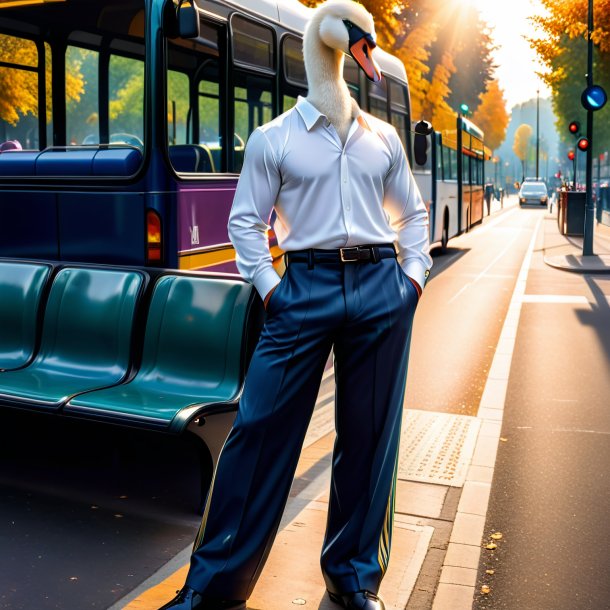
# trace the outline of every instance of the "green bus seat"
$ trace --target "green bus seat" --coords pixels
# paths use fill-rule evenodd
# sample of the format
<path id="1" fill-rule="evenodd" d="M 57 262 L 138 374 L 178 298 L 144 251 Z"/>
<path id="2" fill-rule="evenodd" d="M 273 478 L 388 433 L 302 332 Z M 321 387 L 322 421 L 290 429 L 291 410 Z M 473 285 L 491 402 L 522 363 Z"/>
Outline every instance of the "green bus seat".
<path id="1" fill-rule="evenodd" d="M 33 357 L 36 344 L 39 307 L 46 283 L 49 277 L 51 269 L 50 265 L 21 263 L 3 260 L 0 264 L 0 370 L 3 371 L 20 368 L 27 364 Z"/>
<path id="2" fill-rule="evenodd" d="M 195 416 L 209 411 L 235 411 L 245 374 L 245 355 L 248 339 L 248 313 L 252 305 L 252 285 L 239 280 L 184 276 L 165 275 L 158 280 L 152 296 L 146 325 L 141 367 L 135 377 L 127 382 L 114 387 L 77 396 L 66 405 L 64 412 L 98 418 L 179 433 L 183 431 Z"/>
<path id="3" fill-rule="evenodd" d="M 126 376 L 130 363 L 133 324 L 136 307 L 144 281 L 143 273 L 71 267 L 60 270 L 52 283 L 44 315 L 40 348 L 33 362 L 24 369 L 0 373 L 0 405 L 41 409 L 59 409 L 64 402 L 74 395 L 92 389 L 104 387 L 118 383 Z"/>

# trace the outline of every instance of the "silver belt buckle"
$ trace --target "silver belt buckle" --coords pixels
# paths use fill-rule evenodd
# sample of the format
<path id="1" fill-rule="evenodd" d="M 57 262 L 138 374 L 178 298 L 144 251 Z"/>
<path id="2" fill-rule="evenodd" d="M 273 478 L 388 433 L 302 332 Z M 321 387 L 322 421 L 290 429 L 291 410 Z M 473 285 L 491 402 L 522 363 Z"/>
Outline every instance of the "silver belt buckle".
<path id="1" fill-rule="evenodd" d="M 357 262 L 358 260 L 358 256 L 357 256 L 359 248 L 357 246 L 355 247 L 348 247 L 340 248 L 340 258 L 342 262 Z M 345 253 L 347 252 L 355 252 L 356 254 L 356 258 L 345 258 Z"/>

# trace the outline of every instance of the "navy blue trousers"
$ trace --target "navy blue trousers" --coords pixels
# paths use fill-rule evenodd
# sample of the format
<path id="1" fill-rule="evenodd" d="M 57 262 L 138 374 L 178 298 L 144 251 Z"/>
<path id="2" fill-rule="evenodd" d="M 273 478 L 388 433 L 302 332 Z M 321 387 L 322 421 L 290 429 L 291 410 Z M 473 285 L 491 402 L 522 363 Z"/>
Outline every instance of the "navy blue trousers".
<path id="1" fill-rule="evenodd" d="M 377 593 L 389 560 L 398 451 L 411 325 L 418 298 L 416 290 L 393 257 L 374 262 L 316 263 L 311 269 L 306 262 L 291 262 L 269 301 L 265 323 L 249 367 L 235 423 L 222 450 L 200 529 L 196 538 L 186 584 L 209 598 L 248 599 L 270 550 L 282 516 L 330 350 L 334 346 L 336 429 L 328 520 L 320 564 L 328 590 L 336 594 L 366 589 Z"/>

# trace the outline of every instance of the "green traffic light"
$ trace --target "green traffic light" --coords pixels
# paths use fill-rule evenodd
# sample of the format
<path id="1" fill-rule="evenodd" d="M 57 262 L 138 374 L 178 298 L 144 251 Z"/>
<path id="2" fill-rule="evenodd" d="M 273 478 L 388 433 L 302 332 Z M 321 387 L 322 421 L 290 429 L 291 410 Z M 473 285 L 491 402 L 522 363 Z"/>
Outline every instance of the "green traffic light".
<path id="1" fill-rule="evenodd" d="M 466 104 L 461 104 L 460 106 L 460 110 L 462 113 L 463 114 L 468 114 L 469 110 L 469 106 Z"/>

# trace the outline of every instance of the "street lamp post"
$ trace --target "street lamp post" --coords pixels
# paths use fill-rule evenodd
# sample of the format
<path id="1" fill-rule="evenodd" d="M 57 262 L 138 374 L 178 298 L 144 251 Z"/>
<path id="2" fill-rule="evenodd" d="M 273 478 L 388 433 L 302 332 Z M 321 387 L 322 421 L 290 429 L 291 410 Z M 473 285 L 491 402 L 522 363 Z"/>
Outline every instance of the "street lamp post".
<path id="1" fill-rule="evenodd" d="M 594 225 L 593 221 L 594 211 L 594 203 L 592 193 L 592 171 L 593 137 L 593 113 L 592 109 L 587 109 L 587 138 L 589 142 L 589 147 L 586 153 L 586 197 L 585 222 L 583 244 L 583 255 L 593 255 L 593 237 Z M 588 0 L 588 23 L 587 40 L 588 44 L 587 63 L 587 87 L 593 87 L 593 43 L 592 39 L 593 27 L 593 0 Z"/>
<path id="2" fill-rule="evenodd" d="M 536 180 L 538 180 L 540 173 L 538 170 L 540 150 L 540 89 L 537 89 L 536 92 Z"/>

